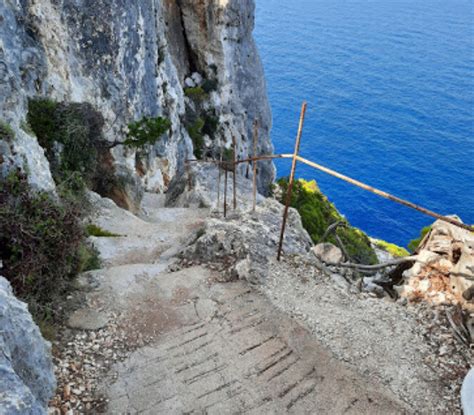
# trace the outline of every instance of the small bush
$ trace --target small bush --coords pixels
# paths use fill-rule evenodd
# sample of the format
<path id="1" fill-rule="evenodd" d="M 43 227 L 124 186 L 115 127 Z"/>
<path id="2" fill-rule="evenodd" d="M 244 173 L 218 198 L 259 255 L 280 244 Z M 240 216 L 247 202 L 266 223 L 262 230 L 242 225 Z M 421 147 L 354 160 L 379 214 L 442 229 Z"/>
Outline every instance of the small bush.
<path id="1" fill-rule="evenodd" d="M 219 118 L 215 116 L 215 115 L 211 113 L 207 113 L 204 118 L 204 125 L 202 130 L 203 134 L 209 135 L 208 136 L 212 139 L 214 139 L 219 125 Z"/>
<path id="2" fill-rule="evenodd" d="M 86 227 L 87 234 L 90 236 L 101 237 L 120 237 L 121 235 L 113 233 L 103 229 L 100 227 L 94 224 L 88 224 Z"/>
<path id="3" fill-rule="evenodd" d="M 201 118 L 197 118 L 193 124 L 188 127 L 188 131 L 189 135 L 193 141 L 194 153 L 197 159 L 201 159 L 203 154 L 204 140 L 203 133 L 203 129 L 205 125 L 205 121 Z"/>
<path id="4" fill-rule="evenodd" d="M 185 95 L 194 101 L 199 102 L 206 100 L 208 97 L 208 95 L 201 86 L 197 86 L 199 87 L 193 87 L 185 88 L 184 91 Z"/>
<path id="5" fill-rule="evenodd" d="M 47 157 L 50 162 L 53 176 L 57 184 L 63 182 L 73 173 L 79 173 L 89 187 L 96 173 L 99 149 L 103 147 L 105 142 L 102 136 L 102 130 L 104 123 L 102 116 L 88 103 L 58 103 L 44 98 L 36 98 L 29 101 L 28 110 L 28 123 L 34 132 L 41 146 L 45 148 Z"/>
<path id="6" fill-rule="evenodd" d="M 80 219 L 83 213 L 79 204 L 67 199 L 57 200 L 47 193 L 41 192 L 36 193 L 31 191 L 28 185 L 26 176 L 14 171 L 6 178 L 0 179 L 0 257 L 3 262 L 2 274 L 10 281 L 16 294 L 28 303 L 33 314 L 39 319 L 50 318 L 56 308 L 54 303 L 67 293 L 75 276 L 79 273 L 100 266 L 97 251 L 87 243 L 85 232 Z"/>
<path id="7" fill-rule="evenodd" d="M 10 126 L 10 125 L 5 122 L 1 120 L 0 121 L 0 140 L 10 141 L 14 139 L 15 135 L 14 131 L 13 130 Z"/>
<path id="8" fill-rule="evenodd" d="M 127 139 L 122 143 L 125 145 L 130 147 L 139 148 L 145 145 L 154 145 L 161 137 L 165 133 L 171 128 L 171 122 L 167 119 L 160 117 L 151 118 L 147 117 L 143 117 L 143 118 L 128 125 L 129 132 L 127 134 Z"/>
<path id="9" fill-rule="evenodd" d="M 300 179 L 295 181 L 292 194 L 291 202 L 291 206 L 297 209 L 301 216 L 303 225 L 311 237 L 314 243 L 319 243 L 327 228 L 333 223 L 340 221 L 344 222 L 346 226 L 337 228 L 337 233 L 347 250 L 352 259 L 360 263 L 367 264 L 373 264 L 377 263 L 377 258 L 369 239 L 361 230 L 350 226 L 347 220 L 341 216 L 335 207 L 320 191 L 315 181 L 307 181 Z M 280 201 L 285 203 L 288 186 L 288 179 L 284 178 L 277 181 L 282 190 Z M 337 244 L 334 236 L 329 236 L 327 241 Z"/>
<path id="10" fill-rule="evenodd" d="M 218 81 L 215 79 L 206 79 L 202 84 L 202 90 L 207 94 L 208 94 L 213 91 L 216 91 L 218 87 Z"/>
<path id="11" fill-rule="evenodd" d="M 427 233 L 431 231 L 431 226 L 427 226 L 422 229 L 419 237 L 410 241 L 409 245 L 408 243 L 408 248 L 411 253 L 415 252 L 421 242 L 426 235 Z"/>

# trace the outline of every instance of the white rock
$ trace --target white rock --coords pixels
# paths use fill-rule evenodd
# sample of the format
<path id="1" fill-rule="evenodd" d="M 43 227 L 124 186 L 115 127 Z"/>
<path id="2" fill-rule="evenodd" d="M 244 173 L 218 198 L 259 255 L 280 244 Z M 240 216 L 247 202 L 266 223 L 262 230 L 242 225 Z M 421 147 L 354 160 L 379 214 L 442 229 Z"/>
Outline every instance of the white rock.
<path id="1" fill-rule="evenodd" d="M 465 415 L 474 415 L 474 369 L 471 368 L 464 380 L 461 391 L 461 397 L 462 407 Z"/>
<path id="2" fill-rule="evenodd" d="M 338 263 L 342 262 L 343 258 L 342 252 L 339 248 L 334 245 L 330 243 L 320 243 L 312 248 L 312 252 L 321 260 L 324 262 L 334 263 Z"/>
<path id="3" fill-rule="evenodd" d="M 201 85 L 203 81 L 203 77 L 197 72 L 194 72 L 191 76 L 192 79 L 196 85 Z"/>
<path id="4" fill-rule="evenodd" d="M 184 84 L 185 82 L 185 86 L 189 88 L 193 88 L 196 87 L 196 83 L 194 82 L 192 78 L 188 77 L 187 79 L 186 77 Z"/>

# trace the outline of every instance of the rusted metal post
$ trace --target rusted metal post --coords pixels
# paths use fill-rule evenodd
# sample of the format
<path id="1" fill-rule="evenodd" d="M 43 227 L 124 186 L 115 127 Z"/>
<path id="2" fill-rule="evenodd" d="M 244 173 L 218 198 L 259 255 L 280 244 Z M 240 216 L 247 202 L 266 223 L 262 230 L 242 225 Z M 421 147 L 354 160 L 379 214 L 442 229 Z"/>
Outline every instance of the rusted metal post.
<path id="1" fill-rule="evenodd" d="M 258 161 L 254 160 L 252 161 L 253 165 L 253 206 L 252 210 L 254 213 L 256 209 L 257 187 L 257 162 Z M 258 133 L 258 120 L 255 120 L 254 124 L 253 139 L 253 158 L 257 158 Z"/>
<path id="2" fill-rule="evenodd" d="M 225 166 L 225 172 L 224 191 L 224 218 L 226 217 L 227 213 L 227 191 L 228 177 L 228 173 L 227 166 Z"/>
<path id="3" fill-rule="evenodd" d="M 233 159 L 233 171 L 232 169 L 233 175 L 233 209 L 236 210 L 237 206 L 237 198 L 236 171 L 237 165 L 236 144 L 236 140 L 234 135 L 232 138 Z"/>
<path id="4" fill-rule="evenodd" d="M 286 202 L 283 216 L 283 220 L 280 237 L 278 251 L 277 260 L 280 261 L 282 251 L 284 236 L 289 208 L 291 201 L 292 192 L 297 161 L 300 145 L 306 110 L 307 106 L 307 102 L 303 102 L 301 112 L 298 130 L 295 145 L 295 149 L 293 155 L 292 165 L 289 179 L 287 191 Z"/>
<path id="5" fill-rule="evenodd" d="M 221 148 L 220 155 L 220 161 L 218 165 L 217 166 L 218 172 L 217 191 L 217 208 L 219 211 L 220 201 L 220 197 L 221 191 L 220 193 L 221 178 L 221 174 L 222 156 L 222 150 Z"/>
<path id="6" fill-rule="evenodd" d="M 191 191 L 192 185 L 190 164 L 188 161 L 186 164 L 186 168 L 188 183 L 188 191 Z"/>

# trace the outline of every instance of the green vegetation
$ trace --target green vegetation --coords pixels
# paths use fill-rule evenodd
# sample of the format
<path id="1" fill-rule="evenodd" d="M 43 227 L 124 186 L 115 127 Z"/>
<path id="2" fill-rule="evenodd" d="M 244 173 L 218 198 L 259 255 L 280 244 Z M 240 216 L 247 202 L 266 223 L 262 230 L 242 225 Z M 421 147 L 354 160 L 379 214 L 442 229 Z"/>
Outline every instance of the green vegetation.
<path id="1" fill-rule="evenodd" d="M 337 234 L 346 248 L 348 253 L 354 261 L 365 264 L 373 264 L 377 263 L 377 257 L 366 234 L 357 228 L 351 227 L 347 220 L 341 216 L 335 207 L 320 191 L 315 181 L 307 181 L 300 179 L 295 181 L 292 194 L 291 202 L 291 206 L 297 209 L 301 216 L 303 225 L 310 235 L 314 243 L 319 243 L 329 225 L 339 221 L 343 222 L 347 226 L 338 227 Z M 288 184 L 288 178 L 283 178 L 277 181 L 282 190 L 281 203 L 286 199 Z M 333 234 L 327 238 L 327 241 L 332 243 L 337 244 Z"/>
<path id="2" fill-rule="evenodd" d="M 409 245 L 408 243 L 408 248 L 412 253 L 415 252 L 422 240 L 431 229 L 431 226 L 427 226 L 422 229 L 419 237 L 410 241 Z"/>
<path id="3" fill-rule="evenodd" d="M 171 122 L 167 119 L 160 117 L 151 118 L 147 117 L 143 117 L 143 118 L 128 125 L 128 131 L 126 140 L 122 144 L 129 147 L 140 148 L 146 145 L 154 145 L 161 137 L 165 133 L 171 128 Z"/>
<path id="4" fill-rule="evenodd" d="M 394 244 L 381 240 L 375 240 L 374 242 L 377 247 L 391 254 L 392 256 L 397 257 L 403 257 L 408 256 L 410 255 L 408 251 L 404 248 Z"/>
<path id="5" fill-rule="evenodd" d="M 218 87 L 218 81 L 215 79 L 207 79 L 203 81 L 202 86 L 202 90 L 207 94 L 208 94 L 213 91 L 216 91 Z"/>
<path id="6" fill-rule="evenodd" d="M 10 126 L 10 125 L 5 122 L 1 120 L 0 121 L 0 140 L 10 141 L 14 139 L 15 135 L 14 131 L 13 130 Z"/>
<path id="7" fill-rule="evenodd" d="M 219 118 L 214 115 L 216 114 L 209 112 L 205 114 L 204 119 L 204 125 L 202 130 L 203 134 L 209 135 L 208 136 L 212 139 L 214 139 L 219 125 Z"/>
<path id="8" fill-rule="evenodd" d="M 102 237 L 119 237 L 123 235 L 116 234 L 103 229 L 100 227 L 94 224 L 88 224 L 86 227 L 86 231 L 89 236 Z"/>
<path id="9" fill-rule="evenodd" d="M 71 184 L 71 178 L 75 182 L 74 191 L 80 190 L 79 181 L 83 191 L 87 186 L 103 196 L 115 199 L 120 195 L 125 195 L 126 179 L 117 177 L 115 173 L 114 161 L 110 152 L 111 148 L 120 145 L 141 149 L 148 145 L 154 145 L 171 126 L 170 120 L 160 117 L 144 117 L 128 125 L 128 133 L 125 140 L 112 142 L 105 140 L 102 133 L 104 122 L 102 115 L 89 104 L 85 103 L 59 103 L 45 98 L 34 98 L 29 101 L 27 119 L 29 125 L 37 137 L 40 144 L 45 150 L 50 164 L 53 177 L 57 185 L 65 188 Z"/>
<path id="10" fill-rule="evenodd" d="M 185 95 L 194 101 L 199 102 L 206 100 L 208 98 L 208 94 L 205 91 L 201 86 L 196 86 L 198 87 L 193 87 L 185 88 L 184 91 Z"/>
<path id="11" fill-rule="evenodd" d="M 188 128 L 188 132 L 193 142 L 194 152 L 197 159 L 201 159 L 202 157 L 204 144 L 203 129 L 205 125 L 205 121 L 199 117 Z"/>
<path id="12" fill-rule="evenodd" d="M 51 166 L 52 173 L 57 184 L 67 181 L 72 173 L 78 173 L 86 185 L 91 185 L 97 169 L 99 153 L 99 149 L 104 143 L 101 133 L 104 122 L 102 117 L 90 104 L 74 103 L 58 103 L 48 99 L 39 98 L 29 100 L 27 119 L 28 123 L 38 139 L 40 145 L 46 150 L 46 154 Z"/>
<path id="13" fill-rule="evenodd" d="M 61 194 L 61 200 L 44 192 L 33 192 L 29 187 L 26 175 L 13 171 L 9 176 L 0 180 L 0 257 L 3 262 L 2 275 L 9 280 L 16 294 L 28 303 L 32 313 L 38 321 L 48 321 L 57 317 L 58 308 L 56 302 L 67 294 L 74 278 L 78 273 L 100 267 L 98 252 L 86 241 L 86 233 L 80 219 L 85 215 L 82 203 L 69 198 L 69 193 Z"/>

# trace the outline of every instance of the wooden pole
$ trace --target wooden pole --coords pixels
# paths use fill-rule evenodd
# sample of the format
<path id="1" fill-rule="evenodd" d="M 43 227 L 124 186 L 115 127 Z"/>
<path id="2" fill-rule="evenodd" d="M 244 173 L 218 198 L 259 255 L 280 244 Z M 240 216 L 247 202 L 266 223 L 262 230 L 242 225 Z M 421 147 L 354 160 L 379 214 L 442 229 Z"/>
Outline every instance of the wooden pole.
<path id="1" fill-rule="evenodd" d="M 234 135 L 232 138 L 233 158 L 233 172 L 232 170 L 233 176 L 233 209 L 236 210 L 237 206 L 237 193 L 236 174 L 236 170 L 237 166 L 236 161 L 237 161 L 236 148 L 236 140 Z"/>
<path id="2" fill-rule="evenodd" d="M 354 185 L 375 194 L 382 197 L 403 205 L 435 218 L 465 229 L 470 231 L 474 231 L 473 226 L 462 223 L 452 218 L 446 217 L 408 201 L 397 197 L 378 189 L 330 169 L 316 163 L 310 161 L 299 156 L 295 156 L 297 160 L 316 169 Z"/>
<path id="3" fill-rule="evenodd" d="M 188 191 L 191 191 L 192 183 L 190 167 L 190 164 L 188 163 L 186 163 L 186 168 L 188 183 Z"/>
<path id="4" fill-rule="evenodd" d="M 252 210 L 254 213 L 256 209 L 257 187 L 257 162 L 255 158 L 257 157 L 258 135 L 258 122 L 256 119 L 254 123 L 253 140 L 253 154 L 254 160 L 252 161 L 253 165 L 253 205 Z"/>
<path id="5" fill-rule="evenodd" d="M 221 148 L 220 155 L 220 162 L 217 166 L 218 173 L 217 190 L 217 209 L 219 210 L 220 203 L 220 199 L 221 191 L 220 193 L 221 177 L 221 173 L 222 155 L 222 150 Z"/>
<path id="6" fill-rule="evenodd" d="M 225 169 L 225 173 L 224 190 L 224 218 L 226 217 L 227 213 L 227 193 L 228 175 L 228 171 L 226 167 Z"/>
<path id="7" fill-rule="evenodd" d="M 293 156 L 292 165 L 289 180 L 288 186 L 287 190 L 286 203 L 283 216 L 283 220 L 280 237 L 278 251 L 277 260 L 280 261 L 282 251 L 284 236 L 289 208 L 291 202 L 291 198 L 298 155 L 299 151 L 305 116 L 307 106 L 307 102 L 303 102 L 301 110 L 299 125 L 295 144 L 295 148 Z"/>

